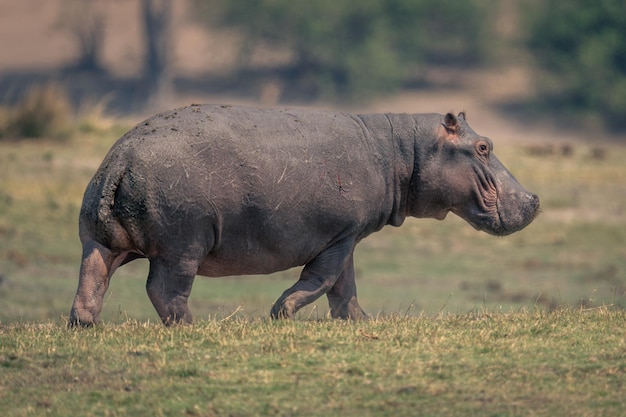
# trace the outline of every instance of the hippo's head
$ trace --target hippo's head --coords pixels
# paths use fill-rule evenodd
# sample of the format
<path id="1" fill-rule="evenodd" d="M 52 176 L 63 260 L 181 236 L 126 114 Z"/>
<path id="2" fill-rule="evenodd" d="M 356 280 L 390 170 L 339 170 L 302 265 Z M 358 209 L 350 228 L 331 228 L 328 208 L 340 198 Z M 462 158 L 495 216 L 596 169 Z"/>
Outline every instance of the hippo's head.
<path id="1" fill-rule="evenodd" d="M 418 217 L 433 217 L 442 220 L 448 212 L 453 212 L 471 224 L 474 228 L 494 235 L 503 236 L 520 230 L 533 221 L 539 210 L 539 200 L 537 196 L 523 188 L 513 176 L 501 163 L 494 154 L 492 141 L 475 133 L 466 122 L 464 113 L 460 113 L 457 117 L 449 113 L 443 117 L 442 122 L 436 130 L 436 138 L 434 146 L 429 149 L 424 149 L 419 157 L 418 180 L 414 182 L 411 205 L 413 214 Z"/>

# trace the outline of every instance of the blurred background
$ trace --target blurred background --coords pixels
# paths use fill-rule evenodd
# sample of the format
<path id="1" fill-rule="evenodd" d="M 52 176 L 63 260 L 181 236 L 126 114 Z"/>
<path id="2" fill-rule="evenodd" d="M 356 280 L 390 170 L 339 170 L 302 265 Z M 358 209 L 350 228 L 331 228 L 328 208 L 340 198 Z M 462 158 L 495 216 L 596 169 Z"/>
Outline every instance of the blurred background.
<path id="1" fill-rule="evenodd" d="M 235 103 L 259 106 L 312 106 L 356 112 L 466 112 L 474 130 L 495 140 L 497 154 L 527 188 L 540 194 L 544 213 L 527 229 L 507 239 L 496 239 L 476 232 L 458 219 L 408 221 L 403 228 L 386 230 L 363 242 L 356 255 L 361 305 L 371 313 L 435 313 L 569 306 L 584 308 L 626 305 L 626 59 L 626 3 L 620 0 L 542 0 L 342 0 L 255 0 L 240 2 L 221 0 L 0 0 L 0 321 L 57 319 L 68 313 L 75 290 L 80 252 L 76 225 L 83 189 L 114 140 L 143 118 L 161 110 L 192 103 Z M 196 316 L 227 315 L 238 309 L 252 315 L 265 315 L 274 299 L 297 278 L 298 270 L 265 277 L 197 280 L 191 302 Z M 122 268 L 113 279 L 104 317 L 110 320 L 157 318 L 143 290 L 146 264 L 140 261 Z M 322 318 L 327 309 L 323 300 L 302 314 Z"/>
<path id="2" fill-rule="evenodd" d="M 13 2 L 2 0 L 0 4 L 0 98 L 5 105 L 20 104 L 33 86 L 54 85 L 65 92 L 74 112 L 86 104 L 100 103 L 109 114 L 122 116 L 153 111 L 192 100 L 221 99 L 256 102 L 266 105 L 320 103 L 363 108 L 400 94 L 419 93 L 408 100 L 433 95 L 451 109 L 467 104 L 472 114 L 476 103 L 506 114 L 551 124 L 610 132 L 626 128 L 626 27 L 626 4 L 617 0 L 559 2 L 555 0 L 471 0 L 461 3 L 450 0 L 413 0 L 313 1 L 261 0 L 238 2 L 219 0 L 62 0 Z"/>

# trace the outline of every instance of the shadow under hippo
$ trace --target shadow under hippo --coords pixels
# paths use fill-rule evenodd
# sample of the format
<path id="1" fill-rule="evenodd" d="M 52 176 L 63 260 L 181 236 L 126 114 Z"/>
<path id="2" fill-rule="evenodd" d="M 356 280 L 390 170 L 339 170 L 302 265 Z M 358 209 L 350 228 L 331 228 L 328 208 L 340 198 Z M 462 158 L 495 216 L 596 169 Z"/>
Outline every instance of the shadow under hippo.
<path id="1" fill-rule="evenodd" d="M 112 273 L 121 265 L 138 258 L 148 258 L 150 265 L 146 287 L 150 299 L 165 325 L 192 322 L 192 316 L 187 303 L 196 274 L 210 277 L 270 273 L 304 265 L 299 280 L 282 294 L 270 310 L 273 318 L 292 317 L 299 309 L 326 294 L 332 317 L 358 319 L 368 317 L 358 304 L 353 259 L 354 248 L 363 238 L 387 225 L 400 226 L 407 216 L 443 219 L 452 211 L 477 229 L 502 237 L 526 227 L 538 214 L 539 197 L 525 190 L 493 154 L 492 140 L 475 133 L 466 122 L 464 114 L 354 114 L 298 109 L 275 110 L 228 106 L 194 105 L 153 116 L 130 130 L 111 149 L 86 188 L 79 221 L 83 251 L 78 288 L 70 314 L 69 326 L 97 324 Z"/>

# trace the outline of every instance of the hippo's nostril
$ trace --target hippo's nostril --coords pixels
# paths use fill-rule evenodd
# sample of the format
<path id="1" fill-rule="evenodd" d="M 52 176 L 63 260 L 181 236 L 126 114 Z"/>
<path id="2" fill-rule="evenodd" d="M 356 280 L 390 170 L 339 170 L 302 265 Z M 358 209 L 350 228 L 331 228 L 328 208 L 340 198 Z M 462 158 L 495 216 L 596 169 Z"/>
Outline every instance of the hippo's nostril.
<path id="1" fill-rule="evenodd" d="M 539 207 L 540 203 L 539 198 L 536 194 L 530 194 L 530 199 L 531 203 L 535 209 Z"/>
<path id="2" fill-rule="evenodd" d="M 529 193 L 528 198 L 528 206 L 529 213 L 533 213 L 531 214 L 532 218 L 531 221 L 539 214 L 540 210 L 540 201 L 538 196 L 532 193 Z"/>

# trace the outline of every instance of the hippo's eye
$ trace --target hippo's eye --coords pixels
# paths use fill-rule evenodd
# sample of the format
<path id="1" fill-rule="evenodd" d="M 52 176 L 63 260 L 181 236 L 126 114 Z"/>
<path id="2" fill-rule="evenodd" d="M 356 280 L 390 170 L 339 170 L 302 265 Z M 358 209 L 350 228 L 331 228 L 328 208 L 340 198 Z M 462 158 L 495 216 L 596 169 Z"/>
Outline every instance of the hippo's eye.
<path id="1" fill-rule="evenodd" d="M 488 156 L 490 148 L 488 143 L 484 141 L 480 141 L 476 143 L 476 150 L 479 155 L 484 156 Z"/>

